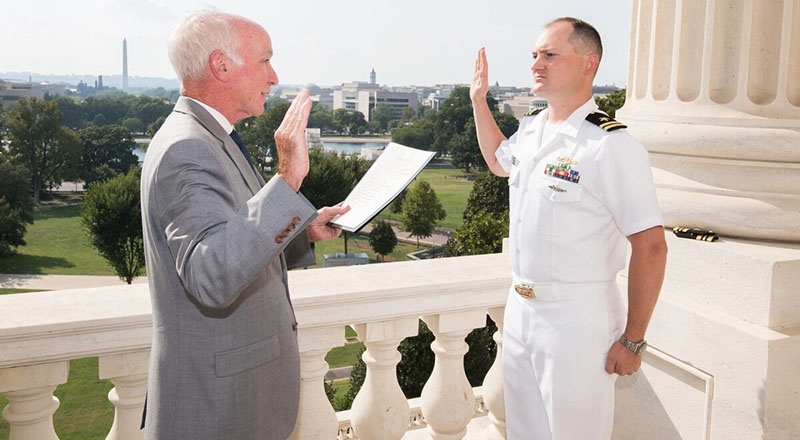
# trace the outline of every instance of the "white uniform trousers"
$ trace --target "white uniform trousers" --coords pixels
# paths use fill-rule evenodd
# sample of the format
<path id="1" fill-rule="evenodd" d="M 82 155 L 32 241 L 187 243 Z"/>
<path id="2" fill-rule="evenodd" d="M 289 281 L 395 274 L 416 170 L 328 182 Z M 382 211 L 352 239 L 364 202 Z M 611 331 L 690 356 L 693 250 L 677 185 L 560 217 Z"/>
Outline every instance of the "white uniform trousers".
<path id="1" fill-rule="evenodd" d="M 614 409 L 614 386 L 617 376 L 606 373 L 604 368 L 609 349 L 622 332 L 626 317 L 625 306 L 615 282 L 602 283 L 566 283 L 534 284 L 537 298 L 524 299 L 511 287 L 504 317 L 503 353 L 505 408 L 508 440 L 607 440 L 611 438 Z"/>

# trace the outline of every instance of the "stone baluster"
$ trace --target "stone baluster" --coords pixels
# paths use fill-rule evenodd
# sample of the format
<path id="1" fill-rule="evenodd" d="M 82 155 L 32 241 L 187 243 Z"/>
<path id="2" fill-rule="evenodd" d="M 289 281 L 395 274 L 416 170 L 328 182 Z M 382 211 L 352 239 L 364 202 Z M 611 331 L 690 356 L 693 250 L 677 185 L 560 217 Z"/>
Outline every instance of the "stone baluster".
<path id="1" fill-rule="evenodd" d="M 472 329 L 485 326 L 486 320 L 486 310 L 473 310 L 469 311 L 427 316 L 422 318 L 437 338 L 431 345 L 436 357 L 434 369 L 422 392 L 421 399 L 421 408 L 428 425 L 429 437 L 434 440 L 453 440 L 462 439 L 466 434 L 467 425 L 475 413 L 475 400 L 473 391 L 465 374 L 463 356 L 469 349 L 464 339 Z"/>
<path id="2" fill-rule="evenodd" d="M 300 397 L 297 423 L 289 439 L 297 440 L 336 439 L 338 431 L 338 420 L 335 412 L 327 398 L 324 388 L 324 377 L 330 368 L 324 358 L 331 348 L 343 345 L 345 341 L 342 327 L 306 328 L 299 327 L 298 332 L 298 342 L 300 354 L 301 371 Z"/>
<path id="3" fill-rule="evenodd" d="M 115 407 L 115 414 L 112 427 L 105 440 L 140 440 L 144 437 L 141 428 L 142 416 L 147 388 L 147 384 L 150 350 L 145 350 L 137 352 L 102 356 L 99 357 L 99 379 L 109 379 L 114 385 L 108 394 L 108 399 Z"/>
<path id="4" fill-rule="evenodd" d="M 491 423 L 481 432 L 481 440 L 500 440 L 506 438 L 505 410 L 504 402 L 503 379 L 502 357 L 504 313 L 506 307 L 496 307 L 488 310 L 488 314 L 496 324 L 498 331 L 492 336 L 497 345 L 497 351 L 495 360 L 486 375 L 483 382 L 483 398 L 488 411 L 488 417 Z"/>
<path id="5" fill-rule="evenodd" d="M 58 440 L 53 423 L 53 416 L 59 405 L 59 400 L 52 394 L 57 386 L 67 382 L 68 378 L 69 364 L 68 360 L 50 363 L 0 369 L 0 392 L 7 398 L 9 403 L 3 410 L 3 417 L 10 423 L 9 440 Z"/>
<path id="6" fill-rule="evenodd" d="M 353 429 L 356 437 L 362 440 L 390 440 L 402 438 L 408 428 L 410 420 L 410 407 L 397 381 L 396 367 L 401 357 L 396 348 L 404 338 L 416 335 L 419 327 L 418 318 L 403 318 L 397 320 L 355 325 L 355 330 L 366 346 L 366 350 L 362 356 L 367 368 L 364 384 L 355 399 L 351 409 Z"/>

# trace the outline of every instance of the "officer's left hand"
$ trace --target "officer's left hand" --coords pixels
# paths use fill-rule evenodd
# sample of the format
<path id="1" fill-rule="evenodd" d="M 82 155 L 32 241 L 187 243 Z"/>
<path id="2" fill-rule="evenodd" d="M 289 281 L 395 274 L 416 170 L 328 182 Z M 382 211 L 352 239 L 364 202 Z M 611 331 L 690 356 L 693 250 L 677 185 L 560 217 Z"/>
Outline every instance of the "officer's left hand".
<path id="1" fill-rule="evenodd" d="M 610 374 L 617 374 L 623 376 L 632 375 L 641 367 L 641 357 L 635 354 L 618 342 L 615 342 L 610 349 L 605 368 L 606 372 Z"/>

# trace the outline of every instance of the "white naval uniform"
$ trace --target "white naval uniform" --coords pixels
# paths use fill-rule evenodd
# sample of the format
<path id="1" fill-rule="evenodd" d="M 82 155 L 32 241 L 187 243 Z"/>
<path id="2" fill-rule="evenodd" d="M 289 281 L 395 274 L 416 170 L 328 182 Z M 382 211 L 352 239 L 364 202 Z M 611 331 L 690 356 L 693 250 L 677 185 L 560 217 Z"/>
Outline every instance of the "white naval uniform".
<path id="1" fill-rule="evenodd" d="M 546 145 L 541 145 L 548 110 L 523 119 L 517 133 L 500 145 L 495 157 L 509 174 L 510 198 L 510 255 L 514 282 L 534 285 L 536 299 L 523 299 L 511 286 L 504 319 L 504 369 L 507 434 L 509 440 L 601 440 L 610 438 L 613 419 L 614 376 L 604 371 L 608 351 L 624 329 L 627 308 L 615 282 L 618 271 L 625 267 L 627 236 L 663 224 L 657 200 L 646 149 L 624 130 L 606 131 L 584 118 L 598 108 L 591 98 L 559 126 Z"/>

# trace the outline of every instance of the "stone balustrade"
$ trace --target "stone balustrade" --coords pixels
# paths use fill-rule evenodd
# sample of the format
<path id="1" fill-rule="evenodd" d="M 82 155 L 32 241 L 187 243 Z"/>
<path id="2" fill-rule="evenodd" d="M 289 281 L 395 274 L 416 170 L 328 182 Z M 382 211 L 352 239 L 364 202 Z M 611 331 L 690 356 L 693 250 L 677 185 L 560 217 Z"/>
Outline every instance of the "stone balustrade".
<path id="1" fill-rule="evenodd" d="M 503 439 L 505 428 L 501 362 L 497 358 L 480 388 L 470 389 L 463 370 L 464 338 L 472 328 L 483 327 L 487 313 L 502 330 L 504 305 L 510 279 L 507 255 L 497 254 L 289 272 L 289 280 L 299 324 L 298 335 L 301 359 L 301 388 L 299 416 L 292 440 Z M 682 239 L 667 235 L 671 258 L 662 293 L 647 335 L 652 348 L 645 353 L 641 372 L 617 381 L 614 439 L 752 439 L 778 440 L 800 438 L 800 377 L 795 373 L 800 356 L 800 274 L 800 246 L 764 249 L 750 242 L 723 239 L 715 244 Z M 0 393 L 10 401 L 1 415 L 10 426 L 10 440 L 55 440 L 53 417 L 59 406 L 53 391 L 68 380 L 69 360 L 90 357 L 99 358 L 98 377 L 114 383 L 108 397 L 116 412 L 107 440 L 140 440 L 139 423 L 144 400 L 151 335 L 150 299 L 146 284 L 126 286 L 0 295 Z M 329 368 L 324 358 L 331 349 L 344 344 L 344 327 L 352 324 L 365 346 L 366 379 L 350 411 L 335 413 L 324 394 L 323 379 Z M 436 337 L 432 347 L 436 361 L 433 372 L 420 397 L 407 401 L 400 390 L 395 372 L 400 341 L 417 333 L 419 319 L 423 319 Z M 501 358 L 502 333 L 493 335 Z M 623 293 L 626 288 L 626 273 L 619 277 Z"/>
<path id="2" fill-rule="evenodd" d="M 504 438 L 501 371 L 498 360 L 487 376 L 485 386 L 475 392 L 467 382 L 462 359 L 467 350 L 465 336 L 474 328 L 483 327 L 487 313 L 501 326 L 510 273 L 506 254 L 488 255 L 290 272 L 290 287 L 299 324 L 298 337 L 301 356 L 301 389 L 299 418 L 292 439 L 358 438 L 382 440 L 408 438 L 409 432 L 427 429 L 431 439 L 462 439 L 472 418 L 489 415 L 482 439 Z M 52 418 L 60 403 L 52 392 L 67 381 L 70 360 L 88 357 L 99 358 L 98 377 L 114 383 L 108 398 L 115 408 L 115 418 L 107 440 L 142 439 L 139 427 L 145 395 L 152 322 L 147 284 L 66 290 L 0 296 L 0 392 L 9 400 L 2 417 L 10 424 L 10 440 L 57 440 Z M 350 411 L 336 414 L 324 394 L 323 379 L 329 368 L 324 358 L 330 349 L 344 344 L 344 327 L 352 324 L 366 348 L 363 358 L 367 366 L 366 380 Z M 419 318 L 425 321 L 437 337 L 431 347 L 437 356 L 434 371 L 420 398 L 408 403 L 398 385 L 395 368 L 400 359 L 397 347 L 404 338 L 417 334 Z"/>

